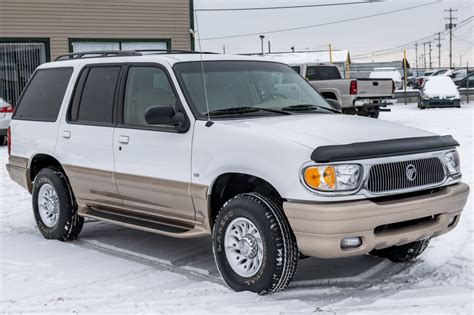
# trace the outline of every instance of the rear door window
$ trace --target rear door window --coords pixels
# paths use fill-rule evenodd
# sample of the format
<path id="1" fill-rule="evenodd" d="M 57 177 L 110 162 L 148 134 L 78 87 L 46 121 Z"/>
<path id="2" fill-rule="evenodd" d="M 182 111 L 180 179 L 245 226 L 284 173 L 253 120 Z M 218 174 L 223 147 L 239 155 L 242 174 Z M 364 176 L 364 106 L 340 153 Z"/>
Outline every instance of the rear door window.
<path id="1" fill-rule="evenodd" d="M 68 85 L 73 71 L 72 67 L 64 68 L 41 69 L 36 71 L 22 95 L 12 118 L 22 120 L 43 121 L 52 122 L 56 121 Z"/>
<path id="2" fill-rule="evenodd" d="M 113 111 L 115 91 L 121 66 L 94 66 L 82 72 L 74 99 L 69 117 L 70 121 L 97 124 L 111 124 L 113 121 Z M 82 91 L 80 86 L 83 86 Z"/>
<path id="3" fill-rule="evenodd" d="M 334 80 L 341 79 L 341 76 L 339 71 L 337 67 L 331 66 L 308 66 L 306 72 L 306 76 L 308 80 Z"/>

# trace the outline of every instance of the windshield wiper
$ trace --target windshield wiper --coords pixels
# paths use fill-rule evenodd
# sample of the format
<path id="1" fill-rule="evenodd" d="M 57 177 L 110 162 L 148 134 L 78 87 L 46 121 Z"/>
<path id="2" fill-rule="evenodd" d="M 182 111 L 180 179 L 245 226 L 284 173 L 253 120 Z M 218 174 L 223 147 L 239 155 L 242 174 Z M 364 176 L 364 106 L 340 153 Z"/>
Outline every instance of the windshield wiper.
<path id="1" fill-rule="evenodd" d="M 321 107 L 316 105 L 306 104 L 296 104 L 298 105 L 293 105 L 284 107 L 280 110 L 286 111 L 295 112 L 312 111 L 323 110 L 334 112 L 339 112 L 337 111 L 329 108 Z"/>
<path id="2" fill-rule="evenodd" d="M 241 107 L 233 107 L 221 109 L 214 110 L 204 114 L 205 115 L 215 116 L 224 115 L 235 115 L 251 113 L 262 111 L 264 111 L 281 114 L 284 115 L 291 115 L 291 113 L 282 110 L 265 108 L 248 106 L 243 106 Z"/>

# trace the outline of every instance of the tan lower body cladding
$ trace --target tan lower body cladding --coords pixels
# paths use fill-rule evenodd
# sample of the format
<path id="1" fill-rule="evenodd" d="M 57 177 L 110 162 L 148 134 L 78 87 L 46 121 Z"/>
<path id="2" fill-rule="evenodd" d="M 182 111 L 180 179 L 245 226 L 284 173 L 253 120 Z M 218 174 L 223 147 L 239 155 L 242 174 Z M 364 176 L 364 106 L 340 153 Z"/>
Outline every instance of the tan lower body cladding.
<path id="1" fill-rule="evenodd" d="M 30 173 L 28 167 L 28 159 L 26 158 L 15 156 L 10 156 L 8 162 L 6 166 L 7 171 L 11 179 L 17 183 L 25 189 L 31 193 L 32 189 L 32 183 L 30 179 Z"/>
<path id="2" fill-rule="evenodd" d="M 193 230 L 198 229 L 202 235 L 209 234 L 210 230 L 208 215 L 207 198 L 208 186 L 149 177 L 118 173 L 68 165 L 63 165 L 64 169 L 67 175 L 79 206 L 79 212 L 85 216 L 89 213 L 88 208 L 92 208 L 103 211 L 120 213 L 130 218 L 136 217 L 145 220 L 183 227 L 189 227 Z M 190 236 L 199 236 L 194 233 L 185 233 Z M 110 217 L 107 221 L 113 221 Z M 129 226 L 131 224 L 122 224 Z M 141 226 L 133 226 L 139 228 Z"/>
<path id="3" fill-rule="evenodd" d="M 470 187 L 462 182 L 445 188 L 435 193 L 386 201 L 376 202 L 368 200 L 328 203 L 300 203 L 284 202 L 284 211 L 295 234 L 300 251 L 305 255 L 323 258 L 333 258 L 360 255 L 368 253 L 373 249 L 378 249 L 405 244 L 420 240 L 438 236 L 454 228 L 459 221 L 460 215 L 467 201 Z M 341 248 L 341 240 L 349 237 L 361 237 L 362 243 L 359 247 L 348 249 Z M 401 226 L 397 224 L 392 228 L 383 228 L 399 222 L 407 223 Z"/>

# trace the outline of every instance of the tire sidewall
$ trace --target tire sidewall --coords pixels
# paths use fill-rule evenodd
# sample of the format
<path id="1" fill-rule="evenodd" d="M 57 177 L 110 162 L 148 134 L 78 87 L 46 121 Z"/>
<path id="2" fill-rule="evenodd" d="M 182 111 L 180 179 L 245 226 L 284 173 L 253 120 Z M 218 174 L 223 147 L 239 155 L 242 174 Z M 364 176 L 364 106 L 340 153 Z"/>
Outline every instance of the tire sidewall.
<path id="1" fill-rule="evenodd" d="M 217 266 L 227 284 L 236 291 L 250 290 L 256 292 L 262 292 L 268 289 L 275 280 L 275 276 L 278 267 L 277 262 L 278 251 L 283 252 L 283 245 L 278 231 L 270 228 L 269 222 L 263 204 L 258 204 L 248 199 L 234 199 L 224 206 L 219 215 L 220 217 L 213 230 L 213 248 Z M 263 254 L 262 263 L 257 273 L 250 277 L 243 277 L 239 275 L 233 270 L 228 261 L 226 255 L 224 245 L 225 234 L 228 226 L 233 220 L 241 217 L 250 220 L 255 226 L 259 232 L 262 239 L 263 249 Z"/>
<path id="2" fill-rule="evenodd" d="M 73 214 L 72 211 L 71 199 L 69 195 L 69 191 L 67 185 L 62 178 L 51 169 L 47 168 L 39 172 L 35 179 L 32 194 L 33 210 L 36 223 L 38 228 L 45 238 L 50 239 L 61 239 L 63 236 L 66 229 L 67 231 L 72 222 L 71 218 Z M 40 188 L 46 184 L 51 185 L 55 190 L 58 197 L 59 205 L 58 219 L 56 225 L 52 227 L 49 227 L 45 225 L 39 213 L 38 200 Z"/>

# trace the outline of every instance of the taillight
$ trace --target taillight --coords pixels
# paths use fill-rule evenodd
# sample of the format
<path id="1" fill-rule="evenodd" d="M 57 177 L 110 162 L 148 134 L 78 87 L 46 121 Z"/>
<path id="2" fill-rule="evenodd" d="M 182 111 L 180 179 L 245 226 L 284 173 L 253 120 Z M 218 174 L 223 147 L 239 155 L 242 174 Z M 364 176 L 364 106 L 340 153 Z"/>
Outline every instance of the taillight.
<path id="1" fill-rule="evenodd" d="M 418 81 L 418 86 L 421 87 L 422 87 L 424 79 L 423 78 L 419 78 Z"/>
<path id="2" fill-rule="evenodd" d="M 12 128 L 8 127 L 7 132 L 7 146 L 8 154 L 10 157 L 11 153 L 11 129 Z"/>
<path id="3" fill-rule="evenodd" d="M 356 80 L 352 80 L 350 83 L 350 95 L 354 95 L 357 94 L 357 82 Z"/>
<path id="4" fill-rule="evenodd" d="M 394 80 L 392 80 L 392 94 L 394 94 L 396 89 L 396 85 Z"/>
<path id="5" fill-rule="evenodd" d="M 0 113 L 13 113 L 13 106 L 9 105 L 8 106 L 2 107 L 0 109 Z"/>

